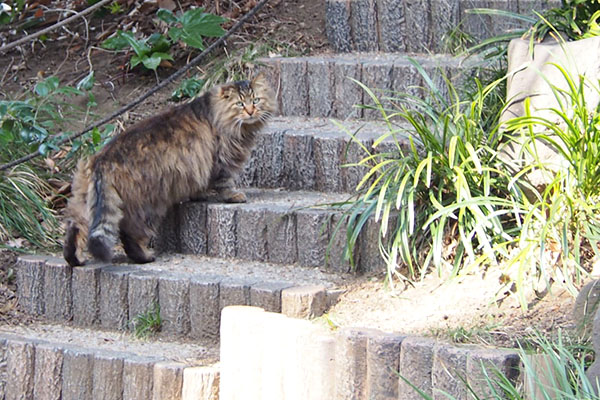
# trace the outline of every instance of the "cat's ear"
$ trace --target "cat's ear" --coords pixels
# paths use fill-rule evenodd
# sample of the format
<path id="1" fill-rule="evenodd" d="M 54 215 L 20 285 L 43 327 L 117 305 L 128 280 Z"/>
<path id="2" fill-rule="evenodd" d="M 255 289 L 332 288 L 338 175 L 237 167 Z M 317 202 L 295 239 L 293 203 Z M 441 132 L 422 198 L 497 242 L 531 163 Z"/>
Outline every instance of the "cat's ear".
<path id="1" fill-rule="evenodd" d="M 262 72 L 259 72 L 251 81 L 252 85 L 265 85 L 267 84 L 265 76 Z"/>
<path id="2" fill-rule="evenodd" d="M 220 97 L 224 99 L 228 99 L 232 94 L 236 88 L 232 85 L 223 85 L 219 87 L 217 92 L 219 96 Z"/>

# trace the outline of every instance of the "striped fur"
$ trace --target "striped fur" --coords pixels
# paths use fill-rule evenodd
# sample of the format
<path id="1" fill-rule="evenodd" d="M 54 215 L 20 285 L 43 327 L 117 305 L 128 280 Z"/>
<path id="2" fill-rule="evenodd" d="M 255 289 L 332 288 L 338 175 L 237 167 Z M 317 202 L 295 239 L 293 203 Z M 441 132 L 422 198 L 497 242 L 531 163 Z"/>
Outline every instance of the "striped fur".
<path id="1" fill-rule="evenodd" d="M 155 225 L 166 213 L 169 207 L 181 201 L 205 197 L 206 192 L 215 192 L 218 199 L 228 202 L 246 202 L 245 195 L 234 188 L 233 181 L 249 157 L 257 133 L 276 111 L 275 97 L 261 74 L 251 81 L 242 81 L 215 87 L 193 101 L 142 121 L 116 136 L 98 153 L 79 163 L 72 183 L 72 196 L 66 209 L 66 232 L 63 250 L 66 261 L 72 266 L 83 265 L 85 247 L 94 258 L 104 261 L 111 261 L 114 246 L 120 240 L 128 257 L 138 263 L 151 262 L 154 258 L 147 246 L 150 239 L 155 233 Z"/>

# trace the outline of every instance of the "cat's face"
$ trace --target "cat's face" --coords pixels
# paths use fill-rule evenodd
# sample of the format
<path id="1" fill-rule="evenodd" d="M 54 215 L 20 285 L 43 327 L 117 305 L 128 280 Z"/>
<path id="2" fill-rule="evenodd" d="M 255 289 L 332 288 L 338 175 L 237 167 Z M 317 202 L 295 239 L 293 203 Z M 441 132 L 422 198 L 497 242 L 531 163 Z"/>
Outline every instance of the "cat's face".
<path id="1" fill-rule="evenodd" d="M 221 106 L 225 108 L 224 114 L 236 124 L 253 124 L 259 122 L 264 123 L 275 113 L 276 109 L 274 95 L 261 73 L 253 79 L 249 81 L 240 81 L 220 87 L 219 94 Z"/>

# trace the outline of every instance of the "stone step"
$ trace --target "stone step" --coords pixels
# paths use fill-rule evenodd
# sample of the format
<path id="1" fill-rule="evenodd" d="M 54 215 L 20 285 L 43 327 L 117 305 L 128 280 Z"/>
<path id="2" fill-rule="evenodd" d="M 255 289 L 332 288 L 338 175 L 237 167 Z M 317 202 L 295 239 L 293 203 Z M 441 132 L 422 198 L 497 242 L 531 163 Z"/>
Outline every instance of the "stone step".
<path id="1" fill-rule="evenodd" d="M 479 40 L 496 36 L 512 30 L 526 28 L 523 23 L 511 18 L 472 14 L 467 11 L 476 8 L 489 8 L 527 15 L 533 15 L 533 10 L 540 12 L 546 9 L 560 6 L 561 0 L 383 0 L 325 0 L 325 9 L 326 33 L 332 48 L 337 52 L 350 52 L 354 51 L 367 52 L 373 51 L 423 53 L 440 53 L 449 52 L 446 40 L 457 27 L 465 33 Z"/>
<path id="2" fill-rule="evenodd" d="M 73 328 L 46 324 L 36 324 L 25 326 L 0 326 L 0 398 L 7 400 L 19 399 L 70 400 L 110 399 L 119 400 L 184 400 L 199 399 L 218 400 L 219 372 L 215 364 L 219 356 L 218 346 L 214 344 L 135 340 L 128 335 L 104 331 Z"/>
<path id="3" fill-rule="evenodd" d="M 336 203 L 340 203 L 350 198 L 348 194 L 330 194 L 317 192 L 245 189 L 248 202 L 240 204 L 189 202 L 176 206 L 168 216 L 157 244 L 162 244 L 161 250 L 166 252 L 202 255 L 213 257 L 285 264 L 296 264 L 306 267 L 317 267 L 336 272 L 345 273 L 352 271 L 350 262 L 344 256 L 348 218 L 343 207 L 332 207 Z M 384 263 L 379 254 L 378 237 L 379 224 L 371 218 L 365 224 L 353 250 L 354 267 L 357 272 L 379 272 L 384 270 Z"/>
<path id="4" fill-rule="evenodd" d="M 406 132 L 397 127 L 396 141 L 391 137 L 380 144 L 374 149 L 372 145 L 376 139 L 389 131 L 383 123 L 368 121 L 347 121 L 339 122 L 348 130 L 345 131 L 330 120 L 322 118 L 290 117 L 277 117 L 259 134 L 256 145 L 246 166 L 239 179 L 239 185 L 247 187 L 270 188 L 284 188 L 290 190 L 304 190 L 326 192 L 353 193 L 368 168 L 348 165 L 357 163 L 369 155 L 365 149 L 372 153 L 381 153 L 397 151 L 397 146 L 408 152 L 409 142 Z M 354 135 L 359 144 L 353 140 L 350 134 Z"/>
<path id="5" fill-rule="evenodd" d="M 502 398 L 493 394 L 503 393 L 496 383 L 489 385 L 485 376 L 494 377 L 501 372 L 514 385 L 524 374 L 517 351 L 448 344 L 431 338 L 411 336 L 397 332 L 389 333 L 373 329 L 344 327 L 332 331 L 324 322 L 299 320 L 264 311 L 255 307 L 229 307 L 223 310 L 220 349 L 221 387 L 220 400 L 298 399 L 309 400 L 333 399 L 414 400 L 428 398 L 433 399 Z M 420 396 L 414 386 L 425 393 Z"/>
<path id="6" fill-rule="evenodd" d="M 415 55 L 384 53 L 354 53 L 287 58 L 283 57 L 262 58 L 257 61 L 273 86 L 277 89 L 277 98 L 281 115 L 290 116 L 332 117 L 344 120 L 351 118 L 381 119 L 380 111 L 356 107 L 360 105 L 370 105 L 375 104 L 361 87 L 349 78 L 355 79 L 373 90 L 382 101 L 386 97 L 393 97 L 395 93 L 408 93 L 417 97 L 423 97 L 425 93 L 422 88 L 426 86 L 422 75 L 416 67 L 411 63 L 411 59 L 420 64 L 441 92 L 445 92 L 444 76 L 456 84 L 460 83 L 466 73 L 470 73 L 478 62 L 476 59 L 467 59 L 445 55 Z M 387 101 L 385 107 L 398 110 L 391 101 Z"/>
<path id="7" fill-rule="evenodd" d="M 105 265 L 91 264 L 87 266 L 72 268 L 59 258 L 48 256 L 24 256 L 19 258 L 16 267 L 19 304 L 26 313 L 42 317 L 46 320 L 77 326 L 126 331 L 133 330 L 143 316 L 160 319 L 158 338 L 188 338 L 213 341 L 218 340 L 221 310 L 228 305 L 255 305 L 273 312 L 283 312 L 287 315 L 304 318 L 320 316 L 336 301 L 344 282 L 351 282 L 354 277 L 324 272 L 317 269 L 304 269 L 293 266 L 219 259 L 194 256 L 166 255 L 158 258 L 157 262 L 141 265 L 123 264 Z"/>

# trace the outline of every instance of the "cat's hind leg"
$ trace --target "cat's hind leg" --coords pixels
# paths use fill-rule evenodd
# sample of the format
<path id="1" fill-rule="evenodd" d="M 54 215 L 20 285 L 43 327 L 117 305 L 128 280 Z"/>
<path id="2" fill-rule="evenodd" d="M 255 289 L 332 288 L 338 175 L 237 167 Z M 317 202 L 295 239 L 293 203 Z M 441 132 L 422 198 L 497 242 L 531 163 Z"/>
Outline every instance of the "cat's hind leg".
<path id="1" fill-rule="evenodd" d="M 145 263 L 153 262 L 155 258 L 154 254 L 148 249 L 147 244 L 149 240 L 146 238 L 134 237 L 129 231 L 122 229 L 120 231 L 120 238 L 125 252 L 130 259 L 135 262 L 140 264 Z"/>

